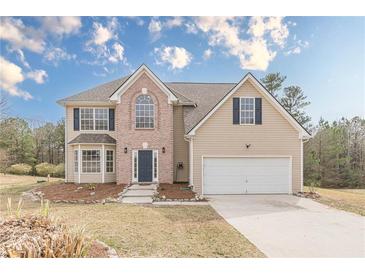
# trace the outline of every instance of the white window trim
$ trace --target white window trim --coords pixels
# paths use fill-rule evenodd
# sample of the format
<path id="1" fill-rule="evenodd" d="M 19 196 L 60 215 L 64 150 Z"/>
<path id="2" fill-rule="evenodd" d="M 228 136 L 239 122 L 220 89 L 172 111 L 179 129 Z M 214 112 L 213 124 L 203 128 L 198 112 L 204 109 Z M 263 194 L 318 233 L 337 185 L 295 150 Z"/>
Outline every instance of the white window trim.
<path id="1" fill-rule="evenodd" d="M 153 96 L 148 95 L 148 96 L 150 96 L 152 100 L 153 104 L 153 127 L 137 127 L 137 110 L 136 106 L 137 104 L 136 102 L 134 107 L 135 108 L 134 119 L 135 120 L 134 127 L 137 130 L 151 130 L 155 129 L 156 121 L 156 105 L 152 97 Z M 138 95 L 136 98 L 136 101 L 138 97 L 142 95 Z M 147 94 L 141 94 L 143 95 L 147 95 Z M 146 104 L 141 104 L 144 105 L 148 105 Z"/>
<path id="2" fill-rule="evenodd" d="M 158 150 L 152 150 L 153 155 L 152 160 L 152 168 L 153 166 L 152 174 L 153 182 L 158 182 L 159 172 L 158 173 L 159 169 L 159 163 Z M 156 157 L 156 175 L 157 175 L 155 178 L 155 168 L 154 163 Z"/>
<path id="3" fill-rule="evenodd" d="M 132 182 L 138 182 L 138 150 L 132 150 Z M 137 162 L 136 169 L 135 171 L 134 164 L 135 158 L 137 158 L 136 164 Z"/>
<path id="4" fill-rule="evenodd" d="M 77 173 L 75 174 L 79 173 L 79 154 L 78 149 L 74 149 L 73 158 L 73 169 L 74 173 Z M 78 169 L 77 171 L 75 170 L 76 166 L 75 156 L 78 155 L 77 156 L 77 169 Z M 75 154 L 76 152 L 76 155 Z"/>
<path id="5" fill-rule="evenodd" d="M 151 150 L 152 152 L 152 181 L 154 182 L 158 182 L 159 174 L 159 161 L 158 150 Z M 138 154 L 139 150 L 133 150 L 132 153 L 132 182 L 138 183 L 138 165 L 139 167 L 138 158 Z M 154 163 L 155 157 L 157 161 L 156 170 L 156 177 L 154 176 L 155 174 L 155 168 Z M 136 171 L 134 168 L 134 159 L 137 158 L 137 160 Z M 147 150 L 145 149 L 140 149 L 143 150 Z"/>
<path id="6" fill-rule="evenodd" d="M 256 112 L 255 103 L 255 97 L 251 97 L 241 96 L 243 97 L 238 97 L 240 98 L 239 105 L 239 111 L 240 125 L 247 126 L 251 126 L 255 125 L 256 121 L 256 117 L 255 116 Z M 241 116 L 242 112 L 241 111 L 241 100 L 243 99 L 253 99 L 253 123 L 242 123 Z"/>
<path id="7" fill-rule="evenodd" d="M 79 130 L 83 132 L 104 131 L 109 131 L 109 108 L 105 107 L 79 107 L 80 111 L 79 118 L 80 126 Z M 103 130 L 97 129 L 95 129 L 95 109 L 106 109 L 107 111 L 107 129 L 101 129 Z M 82 129 L 82 125 L 81 120 L 82 122 L 81 115 L 81 109 L 93 109 L 93 129 L 91 130 L 86 130 Z"/>
<path id="8" fill-rule="evenodd" d="M 102 164 L 102 156 L 101 149 L 82 149 L 80 150 L 81 158 L 80 165 L 81 169 L 79 173 L 82 174 L 101 174 L 103 169 Z M 82 153 L 84 151 L 94 151 L 92 150 L 99 151 L 100 163 L 100 172 L 83 172 L 83 168 Z"/>
<path id="9" fill-rule="evenodd" d="M 109 174 L 114 174 L 115 172 L 115 150 L 113 149 L 105 149 L 105 172 Z M 108 151 L 112 151 L 113 153 L 113 157 L 112 162 L 113 166 L 113 170 L 112 172 L 108 172 L 107 169 L 107 153 Z"/>

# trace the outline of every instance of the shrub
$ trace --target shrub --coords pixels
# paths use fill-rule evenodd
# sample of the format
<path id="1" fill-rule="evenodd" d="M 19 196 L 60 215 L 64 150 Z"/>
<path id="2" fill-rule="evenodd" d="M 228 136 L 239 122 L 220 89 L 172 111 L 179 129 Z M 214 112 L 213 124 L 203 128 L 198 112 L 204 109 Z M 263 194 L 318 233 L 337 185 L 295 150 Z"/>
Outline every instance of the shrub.
<path id="1" fill-rule="evenodd" d="M 89 244 L 83 229 L 76 231 L 72 231 L 65 225 L 44 216 L 26 216 L 18 218 L 10 217 L 0 221 L 0 258 L 4 257 L 17 258 L 66 258 L 85 257 L 87 248 Z"/>
<path id="2" fill-rule="evenodd" d="M 9 173 L 19 175 L 26 175 L 30 174 L 32 170 L 32 166 L 27 164 L 23 164 L 23 163 L 21 164 L 17 164 L 11 165 L 9 169 L 6 171 Z"/>
<path id="3" fill-rule="evenodd" d="M 64 178 L 65 172 L 65 165 L 63 163 L 59 163 L 61 164 L 56 165 L 54 171 L 54 175 L 55 177 L 59 177 Z"/>
<path id="4" fill-rule="evenodd" d="M 48 174 L 53 175 L 55 172 L 55 165 L 47 163 L 42 163 L 35 166 L 35 167 L 37 175 L 42 176 L 47 176 Z"/>

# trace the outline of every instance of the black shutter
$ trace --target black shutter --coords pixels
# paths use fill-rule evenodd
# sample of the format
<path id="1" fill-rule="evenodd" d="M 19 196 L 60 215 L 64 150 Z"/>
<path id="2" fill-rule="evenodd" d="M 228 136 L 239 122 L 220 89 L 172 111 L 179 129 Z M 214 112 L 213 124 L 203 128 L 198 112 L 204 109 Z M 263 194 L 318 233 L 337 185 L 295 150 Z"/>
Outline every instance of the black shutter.
<path id="1" fill-rule="evenodd" d="M 240 107 L 240 98 L 233 98 L 233 124 L 240 124 L 240 115 L 239 111 Z"/>
<path id="2" fill-rule="evenodd" d="M 262 98 L 255 98 L 255 124 L 262 124 Z"/>
<path id="3" fill-rule="evenodd" d="M 73 113 L 74 129 L 75 131 L 79 131 L 80 120 L 79 117 L 80 119 L 79 114 L 79 108 L 75 108 L 73 109 Z"/>
<path id="4" fill-rule="evenodd" d="M 114 131 L 115 129 L 115 110 L 111 108 L 109 110 L 109 129 L 110 131 Z"/>

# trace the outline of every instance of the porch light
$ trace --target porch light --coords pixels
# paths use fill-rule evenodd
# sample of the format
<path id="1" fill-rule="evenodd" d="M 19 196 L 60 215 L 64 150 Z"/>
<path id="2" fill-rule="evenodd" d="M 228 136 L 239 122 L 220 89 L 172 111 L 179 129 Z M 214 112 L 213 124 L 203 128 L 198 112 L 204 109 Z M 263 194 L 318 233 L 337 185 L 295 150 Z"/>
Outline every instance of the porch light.
<path id="1" fill-rule="evenodd" d="M 126 146 L 124 149 L 124 153 L 127 153 L 128 151 Z"/>
<path id="2" fill-rule="evenodd" d="M 165 149 L 166 151 L 165 147 L 162 147 L 162 153 L 165 153 Z"/>

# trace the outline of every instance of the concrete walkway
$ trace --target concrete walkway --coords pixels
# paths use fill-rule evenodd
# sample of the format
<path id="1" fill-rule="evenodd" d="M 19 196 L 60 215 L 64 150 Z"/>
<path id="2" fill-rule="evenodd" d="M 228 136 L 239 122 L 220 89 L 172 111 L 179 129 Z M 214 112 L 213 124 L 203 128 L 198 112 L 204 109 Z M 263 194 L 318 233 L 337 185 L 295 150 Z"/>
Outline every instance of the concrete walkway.
<path id="1" fill-rule="evenodd" d="M 218 195 L 209 197 L 211 206 L 233 226 L 269 257 L 365 257 L 365 217 L 339 210 L 334 209 L 308 199 L 289 195 Z"/>

